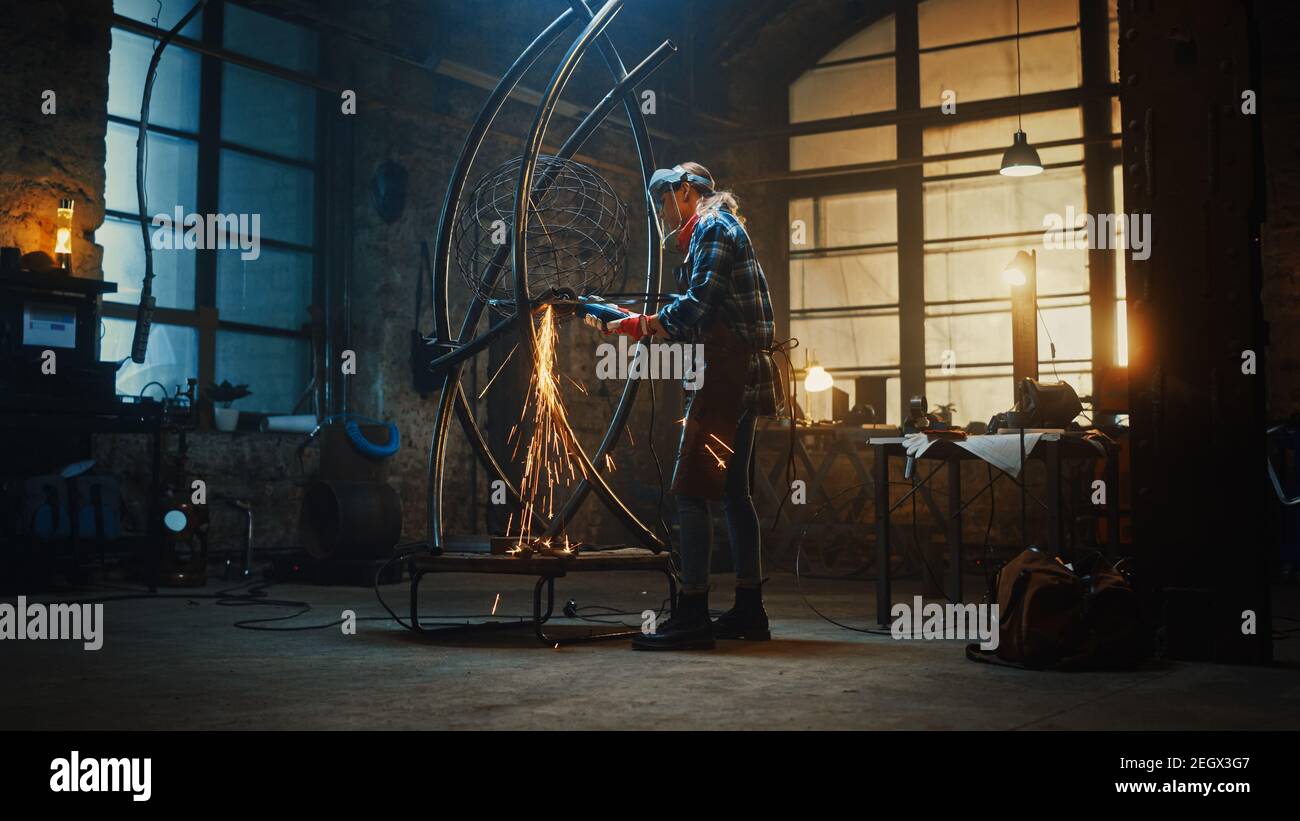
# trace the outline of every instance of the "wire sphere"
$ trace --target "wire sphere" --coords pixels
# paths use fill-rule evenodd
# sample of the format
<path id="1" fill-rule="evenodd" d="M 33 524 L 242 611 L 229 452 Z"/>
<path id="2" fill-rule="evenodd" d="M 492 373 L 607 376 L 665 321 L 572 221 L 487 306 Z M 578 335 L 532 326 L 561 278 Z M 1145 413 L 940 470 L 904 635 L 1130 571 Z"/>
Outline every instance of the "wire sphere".
<path id="1" fill-rule="evenodd" d="M 543 154 L 538 161 L 533 179 L 534 196 L 527 213 L 527 274 L 530 293 L 535 299 L 550 289 L 569 289 L 576 295 L 608 292 L 625 271 L 628 230 L 627 209 L 612 188 L 594 169 L 577 162 Z M 462 201 L 452 239 L 461 278 L 482 299 L 511 302 L 514 298 L 511 245 L 513 234 L 514 198 L 522 159 L 517 157 L 486 174 Z"/>

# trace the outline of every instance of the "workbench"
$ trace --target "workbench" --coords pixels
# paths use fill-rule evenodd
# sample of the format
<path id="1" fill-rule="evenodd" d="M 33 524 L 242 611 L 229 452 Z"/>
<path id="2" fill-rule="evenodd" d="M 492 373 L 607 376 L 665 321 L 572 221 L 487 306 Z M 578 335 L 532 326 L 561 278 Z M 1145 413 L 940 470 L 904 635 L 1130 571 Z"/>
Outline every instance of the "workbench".
<path id="1" fill-rule="evenodd" d="M 891 596 L 890 552 L 891 548 L 890 514 L 927 484 L 933 476 L 946 466 L 948 485 L 948 507 L 943 513 L 950 552 L 948 596 L 954 602 L 963 601 L 962 579 L 963 555 L 961 513 L 975 499 L 992 489 L 997 480 L 1005 476 L 1020 486 L 1023 494 L 1047 511 L 1047 533 L 1045 546 L 1052 556 L 1062 555 L 1062 527 L 1061 503 L 1062 463 L 1071 459 L 1105 459 L 1105 509 L 1109 547 L 1112 559 L 1118 555 L 1120 506 L 1118 457 L 1114 443 L 1104 437 L 1086 438 L 1079 432 L 1034 431 L 1041 434 L 1031 448 L 1026 448 L 1025 461 L 1041 460 L 1046 466 L 1046 500 L 1039 500 L 1025 489 L 1023 466 L 1013 475 L 995 464 L 999 471 L 988 484 L 968 500 L 962 501 L 961 463 L 965 461 L 986 461 L 957 441 L 933 441 L 916 460 L 914 486 L 899 500 L 891 504 L 889 486 L 889 458 L 908 457 L 903 437 L 865 437 L 864 442 L 873 452 L 872 479 L 875 507 L 877 621 L 881 626 L 890 624 Z M 939 461 L 940 465 L 923 474 L 920 462 Z M 1019 440 L 1019 433 L 990 434 Z"/>

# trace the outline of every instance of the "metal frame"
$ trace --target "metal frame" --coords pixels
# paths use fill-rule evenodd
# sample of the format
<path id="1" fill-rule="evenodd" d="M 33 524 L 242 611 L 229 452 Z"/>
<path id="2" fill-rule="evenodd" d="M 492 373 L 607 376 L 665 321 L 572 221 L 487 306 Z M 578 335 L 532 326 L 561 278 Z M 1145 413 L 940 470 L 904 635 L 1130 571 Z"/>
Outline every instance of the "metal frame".
<path id="1" fill-rule="evenodd" d="M 867 440 L 873 452 L 873 474 L 875 516 L 876 602 L 878 625 L 885 626 L 891 622 L 891 577 L 889 566 L 891 546 L 890 515 L 913 495 L 922 493 L 933 476 L 946 466 L 948 506 L 942 515 L 930 505 L 936 519 L 943 520 L 950 554 L 948 597 L 955 602 L 963 601 L 962 574 L 964 559 L 960 514 L 985 492 L 993 493 L 993 487 L 1000 479 L 1007 478 L 1022 490 L 1022 506 L 1026 497 L 1046 511 L 1046 546 L 1051 556 L 1062 555 L 1064 521 L 1061 514 L 1062 464 L 1068 459 L 1096 459 L 1099 455 L 1088 446 L 1086 451 L 1081 440 L 1064 438 L 1041 442 L 1030 453 L 1022 453 L 1022 470 L 1016 477 L 994 466 L 996 473 L 975 495 L 963 501 L 960 464 L 965 461 L 983 461 L 977 456 L 948 443 L 939 442 L 917 459 L 941 463 L 918 481 L 896 502 L 890 502 L 889 458 L 907 456 L 900 439 Z M 1117 557 L 1120 549 L 1120 510 L 1118 446 L 1103 440 L 1107 497 L 1104 507 L 1107 524 L 1107 545 L 1111 558 Z M 1040 499 L 1028 491 L 1028 462 L 1043 461 L 1046 473 L 1046 499 Z M 1022 539 L 1028 546 L 1029 540 L 1022 507 Z"/>
<path id="2" fill-rule="evenodd" d="M 544 627 L 553 615 L 555 596 L 555 579 L 567 576 L 567 568 L 559 562 L 554 572 L 539 573 L 533 588 L 532 611 L 532 623 L 534 634 L 539 642 L 558 647 L 562 645 L 629 638 L 638 635 L 640 631 L 618 631 L 590 634 L 586 636 L 567 638 L 559 638 L 547 635 Z M 409 570 L 411 581 L 409 596 L 409 615 L 411 627 L 416 633 L 431 637 L 437 637 L 449 634 L 491 628 L 502 628 L 515 626 L 518 622 L 488 622 L 430 629 L 421 626 L 419 612 L 419 588 L 424 576 L 439 571 L 417 568 L 413 563 Z M 677 598 L 677 580 L 671 569 L 656 570 L 664 575 L 668 583 L 670 612 L 675 609 Z M 546 591 L 546 608 L 543 614 L 541 602 L 544 587 Z M 646 570 L 639 567 L 628 570 Z"/>
<path id="3" fill-rule="evenodd" d="M 200 56 L 199 99 L 213 103 L 201 107 L 196 131 L 191 132 L 150 123 L 147 132 L 180 138 L 196 145 L 196 208 L 199 213 L 218 213 L 220 153 L 227 150 L 311 172 L 314 178 L 313 213 L 313 243 L 305 244 L 266 237 L 260 239 L 262 246 L 298 252 L 312 257 L 312 297 L 318 304 L 323 297 L 324 233 L 321 222 L 326 204 L 322 174 L 327 165 L 322 161 L 321 127 L 316 128 L 315 151 L 311 160 L 284 156 L 225 140 L 221 136 L 223 64 L 231 63 L 310 88 L 322 87 L 310 77 L 222 49 L 225 0 L 214 0 L 202 10 L 202 32 L 198 41 L 179 35 L 172 42 Z M 311 322 L 302 322 L 296 327 L 261 325 L 220 319 L 216 304 L 217 259 L 215 253 L 200 250 L 195 259 L 194 308 L 155 308 L 154 324 L 190 327 L 197 333 L 199 385 L 215 382 L 217 334 L 221 331 L 236 331 L 266 337 L 312 341 Z M 156 37 L 164 30 L 116 13 L 112 19 L 112 28 L 140 36 Z M 102 312 L 105 317 L 134 320 L 137 308 L 130 303 L 104 302 Z M 106 208 L 105 216 L 124 221 L 148 221 L 151 217 Z M 135 127 L 139 120 L 109 114 L 108 122 Z M 203 426 L 211 425 L 207 408 L 200 410 Z M 308 371 L 314 375 L 320 352 L 315 352 Z M 319 125 L 322 102 L 317 94 L 316 104 Z M 300 392 L 306 383 L 295 388 Z"/>
<path id="4" fill-rule="evenodd" d="M 594 14 L 584 0 L 570 0 L 570 8 L 558 16 L 515 60 L 485 102 L 467 136 L 445 193 L 432 262 L 431 290 L 434 307 L 434 334 L 430 342 L 439 354 L 433 365 L 443 378 L 435 415 L 428 464 L 427 515 L 428 543 L 434 555 L 444 552 L 443 510 L 446 445 L 453 410 L 490 478 L 501 479 L 513 502 L 522 509 L 520 494 L 491 452 L 466 398 L 461 378 L 464 364 L 495 338 L 516 330 L 526 353 L 531 354 L 536 342 L 531 318 L 532 298 L 527 282 L 526 205 L 529 194 L 546 188 L 550 181 L 548 173 L 536 174 L 546 130 L 565 88 L 587 50 L 595 44 L 610 72 L 615 85 L 555 152 L 559 159 L 570 159 L 620 101 L 625 107 L 638 156 L 643 185 L 647 184 L 655 166 L 647 128 L 632 90 L 677 50 L 667 40 L 628 74 L 616 49 L 603 32 L 623 5 L 621 0 L 609 0 Z M 479 292 L 472 297 L 459 331 L 452 337 L 448 302 L 451 236 L 470 167 L 501 107 L 527 71 L 569 26 L 580 20 L 585 24 L 559 63 L 543 93 L 527 137 L 515 197 L 515 221 L 512 245 L 502 247 L 482 275 L 486 284 L 494 282 L 507 253 L 512 254 L 515 299 L 514 314 L 479 336 L 477 328 L 486 303 Z M 668 546 L 623 503 L 597 468 L 622 435 L 639 383 L 629 377 L 605 435 L 592 458 L 579 445 L 577 455 L 586 475 L 554 518 L 549 521 L 534 509 L 533 517 L 549 537 L 557 534 L 573 517 L 592 490 L 638 541 L 657 553 Z M 647 202 L 647 261 L 644 311 L 650 311 L 660 284 L 662 264 L 658 225 Z"/>
<path id="5" fill-rule="evenodd" d="M 896 101 L 893 110 L 788 124 L 726 137 L 725 142 L 783 139 L 885 125 L 897 126 L 895 160 L 765 174 L 746 180 L 745 184 L 770 183 L 775 196 L 792 200 L 885 190 L 896 191 L 898 233 L 894 243 L 879 243 L 862 251 L 894 249 L 898 257 L 898 300 L 887 308 L 899 315 L 899 365 L 875 368 L 899 376 L 901 398 L 926 393 L 928 383 L 947 380 L 929 374 L 936 366 L 925 358 L 925 323 L 932 307 L 951 303 L 927 301 L 923 272 L 926 251 L 935 246 L 968 241 L 1040 236 L 1042 231 L 926 239 L 924 235 L 924 186 L 945 181 L 996 177 L 996 170 L 927 176 L 924 166 L 938 162 L 1002 154 L 1005 146 L 927 156 L 920 141 L 926 127 L 949 124 L 954 118 L 943 113 L 942 106 L 923 106 L 919 88 L 920 57 L 925 53 L 1017 39 L 1015 35 L 928 48 L 919 48 L 918 0 L 904 0 L 895 8 L 895 45 L 893 51 L 871 59 L 894 58 Z M 1106 0 L 1079 0 L 1080 13 L 1077 25 L 1023 33 L 1024 39 L 1073 30 L 1080 32 L 1080 85 L 1064 89 L 961 103 L 961 122 L 977 122 L 1005 115 L 1074 109 L 1081 110 L 1083 130 L 1080 137 L 1037 143 L 1038 148 L 1081 145 L 1084 159 L 1046 164 L 1045 170 L 1081 167 L 1085 189 L 1085 206 L 1089 213 L 1113 211 L 1114 197 L 1111 176 L 1120 135 L 1111 131 L 1111 104 L 1120 87 L 1110 80 Z M 1113 250 L 1088 250 L 1088 304 L 1093 344 L 1088 371 L 1095 376 L 1114 366 L 1116 314 Z M 787 253 L 787 265 L 801 259 L 826 257 L 848 249 L 819 248 Z M 791 309 L 788 320 L 816 318 L 817 314 Z M 859 316 L 847 307 L 833 311 L 838 316 Z"/>

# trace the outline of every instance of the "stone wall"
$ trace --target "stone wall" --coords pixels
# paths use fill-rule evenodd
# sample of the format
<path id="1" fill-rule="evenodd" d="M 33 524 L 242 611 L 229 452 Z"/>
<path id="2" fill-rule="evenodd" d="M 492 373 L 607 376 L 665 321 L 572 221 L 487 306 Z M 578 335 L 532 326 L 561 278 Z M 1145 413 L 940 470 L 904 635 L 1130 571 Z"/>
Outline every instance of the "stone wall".
<path id="1" fill-rule="evenodd" d="M 0 246 L 17 246 L 25 253 L 38 250 L 53 254 L 56 208 L 61 198 L 74 199 L 73 268 L 78 277 L 101 278 L 101 249 L 94 244 L 93 236 L 103 219 L 106 110 L 111 0 L 27 3 L 16 0 L 0 1 L 0 46 L 4 67 L 0 80 L 0 198 Z"/>

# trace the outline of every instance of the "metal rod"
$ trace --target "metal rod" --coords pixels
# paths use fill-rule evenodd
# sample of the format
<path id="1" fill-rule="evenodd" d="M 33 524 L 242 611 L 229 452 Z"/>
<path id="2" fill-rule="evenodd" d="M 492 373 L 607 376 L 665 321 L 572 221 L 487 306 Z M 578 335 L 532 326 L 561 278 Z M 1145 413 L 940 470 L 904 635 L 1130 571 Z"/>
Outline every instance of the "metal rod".
<path id="1" fill-rule="evenodd" d="M 446 376 L 435 420 L 434 441 L 431 447 L 429 471 L 430 485 L 428 517 L 430 545 L 435 552 L 442 552 L 442 479 L 445 457 L 445 438 L 449 421 L 446 408 L 452 402 L 476 452 L 491 471 L 504 480 L 504 472 L 490 452 L 471 412 L 459 381 L 463 359 L 453 365 Z M 618 84 L 578 127 L 556 154 L 561 158 L 571 157 L 610 112 L 618 100 L 622 99 L 628 112 L 641 164 L 643 182 L 649 178 L 654 166 L 644 122 L 631 94 L 631 89 L 662 64 L 676 49 L 671 43 L 665 42 L 648 57 L 629 75 L 622 72 L 621 60 L 617 63 L 620 71 L 616 73 Z M 661 548 L 663 544 L 629 512 L 602 481 L 602 497 L 643 541 L 648 541 L 652 547 Z M 661 262 L 658 252 L 657 224 L 647 212 L 648 243 L 652 251 L 647 266 L 647 293 L 659 286 Z M 458 181 L 454 192 L 449 188 L 447 200 L 453 202 L 449 216 L 445 201 L 443 217 L 439 229 L 439 238 L 449 243 L 457 203 L 464 185 L 463 175 Z M 463 339 L 472 332 L 485 305 L 481 294 L 475 293 L 457 339 Z M 606 438 L 616 440 L 620 435 L 630 408 L 629 387 L 625 385 L 625 395 L 620 404 L 621 411 L 626 404 L 627 412 L 616 414 Z M 439 293 L 438 285 L 442 284 L 441 297 L 445 301 L 448 282 L 449 250 L 442 255 L 442 270 L 435 269 L 434 292 Z M 464 153 L 477 150 L 486 132 L 485 126 L 472 140 L 468 139 Z M 485 272 L 484 277 L 494 279 L 500 264 L 493 264 Z M 517 501 L 519 494 L 507 479 L 505 484 Z M 635 395 L 635 383 L 629 379 L 631 396 Z M 543 174 L 539 185 L 549 180 L 549 175 Z M 453 381 L 457 384 L 455 392 L 448 390 Z M 504 262 L 505 249 L 498 251 Z M 646 306 L 654 304 L 647 295 Z M 504 86 L 511 72 L 501 81 Z M 534 518 L 541 518 L 534 511 Z"/>
<path id="2" fill-rule="evenodd" d="M 645 289 L 644 313 L 650 313 L 656 303 L 654 297 L 662 288 L 662 250 L 658 223 L 654 217 L 653 205 L 647 193 L 646 205 L 647 227 L 647 259 Z M 639 381 L 629 375 L 605 436 L 595 453 L 595 462 L 603 467 L 607 462 L 606 457 L 622 437 L 639 388 Z M 655 169 L 653 150 L 643 116 L 634 97 L 629 94 L 624 96 L 625 109 L 631 125 L 636 149 L 643 176 L 643 182 L 646 186 Z M 547 535 L 554 535 L 571 521 L 593 488 L 593 483 L 584 477 L 555 516 Z M 616 49 L 606 36 L 597 41 L 597 46 L 613 77 L 621 83 L 626 76 L 624 67 Z M 571 0 L 574 9 L 589 17 L 591 13 L 584 0 Z M 652 550 L 668 546 L 652 531 L 642 525 L 643 531 L 653 536 Z"/>
<path id="3" fill-rule="evenodd" d="M 528 207 L 544 133 L 554 112 L 554 106 L 577 67 L 584 53 L 609 24 L 622 6 L 623 0 L 608 0 L 598 13 L 592 16 L 582 32 L 559 63 L 545 92 L 530 130 L 515 191 L 512 261 L 517 322 L 520 328 L 520 341 L 529 358 L 533 359 L 537 340 L 531 312 L 521 308 L 532 303 L 527 278 L 527 231 Z M 606 482 L 573 434 L 566 419 L 559 419 L 571 441 L 584 476 L 606 505 L 639 540 L 657 552 L 666 547 L 660 537 L 642 523 L 622 502 Z M 575 0 L 574 7 L 586 9 L 585 3 Z"/>

